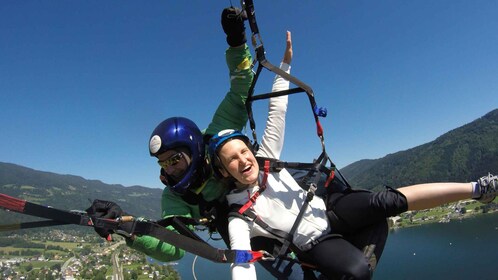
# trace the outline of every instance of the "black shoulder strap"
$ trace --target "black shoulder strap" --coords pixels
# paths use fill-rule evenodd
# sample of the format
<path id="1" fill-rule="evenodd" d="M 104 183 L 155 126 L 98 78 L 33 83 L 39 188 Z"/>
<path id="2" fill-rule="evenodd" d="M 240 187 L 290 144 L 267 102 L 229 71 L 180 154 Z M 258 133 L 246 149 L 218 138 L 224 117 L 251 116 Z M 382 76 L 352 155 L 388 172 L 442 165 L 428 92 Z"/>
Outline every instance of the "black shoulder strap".
<path id="1" fill-rule="evenodd" d="M 222 239 L 228 247 L 229 246 L 228 225 L 227 216 L 228 210 L 228 206 L 226 200 L 222 201 L 215 200 L 211 201 L 205 200 L 201 192 L 198 194 L 189 190 L 181 197 L 186 203 L 193 205 L 198 205 L 201 216 L 204 217 L 202 225 L 206 227 L 209 230 L 210 238 L 214 240 L 218 240 Z M 186 219 L 182 219 L 182 222 L 188 225 L 198 225 L 198 222 Z M 213 236 L 217 232 L 221 237 L 221 238 Z M 187 233 L 186 235 L 192 235 Z"/>
<path id="2" fill-rule="evenodd" d="M 171 226 L 181 234 L 197 240 L 202 242 L 206 242 L 205 241 L 189 228 L 188 225 L 192 225 L 194 226 L 199 225 L 202 223 L 200 221 L 192 218 L 180 216 L 170 216 L 172 217 L 165 218 L 158 221 L 157 220 L 157 224 L 161 225 L 163 227 Z"/>
<path id="3" fill-rule="evenodd" d="M 14 224 L 0 225 L 0 232 L 5 231 L 10 231 L 24 229 L 32 228 L 45 227 L 61 225 L 64 225 L 68 223 L 66 223 L 58 221 L 50 220 L 43 220 L 45 221 L 26 222 Z"/>
<path id="4" fill-rule="evenodd" d="M 243 8 L 246 12 L 252 34 L 251 41 L 256 53 L 256 58 L 258 63 L 258 67 L 256 71 L 251 85 L 248 92 L 248 96 L 246 102 L 246 109 L 248 113 L 249 121 L 253 136 L 254 141 L 257 147 L 257 139 L 255 129 L 255 123 L 252 111 L 252 101 L 260 99 L 265 99 L 277 96 L 286 95 L 301 92 L 305 92 L 308 97 L 316 124 L 317 134 L 322 143 L 322 149 L 324 149 L 323 129 L 318 118 L 319 117 L 324 117 L 327 115 L 326 110 L 317 106 L 312 88 L 303 82 L 272 64 L 266 59 L 264 47 L 256 20 L 256 15 L 253 0 L 245 0 Z M 298 87 L 292 89 L 253 96 L 256 83 L 263 67 L 264 68 L 282 77 Z"/>
<path id="5" fill-rule="evenodd" d="M 308 170 L 314 168 L 314 164 L 313 163 L 291 162 L 281 161 L 273 158 L 261 157 L 256 157 L 256 159 L 259 165 L 263 166 L 266 160 L 270 162 L 270 172 L 278 172 L 285 168 L 291 168 L 304 170 Z"/>
<path id="6" fill-rule="evenodd" d="M 228 221 L 227 214 L 228 216 L 228 205 L 226 200 L 221 201 L 217 200 L 209 201 L 202 199 L 199 203 L 199 210 L 204 219 L 206 223 L 205 224 L 209 230 L 210 238 L 214 240 L 218 240 L 222 239 L 228 247 L 229 246 Z M 213 235 L 217 232 L 221 238 Z"/>
<path id="7" fill-rule="evenodd" d="M 243 263 L 252 262 L 273 257 L 266 252 L 262 251 L 256 252 L 252 251 L 219 249 L 213 247 L 205 242 L 171 231 L 154 221 L 143 219 L 136 219 L 130 216 L 113 219 L 106 219 L 89 216 L 84 211 L 68 211 L 41 205 L 33 203 L 6 195 L 0 193 L 0 207 L 6 210 L 48 219 L 65 224 L 71 224 L 109 229 L 126 237 L 133 235 L 141 236 L 146 235 L 154 237 L 164 242 L 171 244 L 188 252 L 218 263 Z M 133 223 L 129 232 L 124 231 L 123 228 L 130 228 L 127 226 L 122 228 L 121 225 L 125 223 Z"/>
<path id="8" fill-rule="evenodd" d="M 242 213 L 239 212 L 240 208 L 241 210 L 242 205 L 237 204 L 233 204 L 230 208 L 229 217 L 236 217 L 247 220 L 252 221 L 271 234 L 279 238 L 285 239 L 289 239 L 289 233 L 285 232 L 281 230 L 277 229 L 271 227 L 266 223 L 255 213 L 253 209 L 249 208 L 247 209 Z"/>

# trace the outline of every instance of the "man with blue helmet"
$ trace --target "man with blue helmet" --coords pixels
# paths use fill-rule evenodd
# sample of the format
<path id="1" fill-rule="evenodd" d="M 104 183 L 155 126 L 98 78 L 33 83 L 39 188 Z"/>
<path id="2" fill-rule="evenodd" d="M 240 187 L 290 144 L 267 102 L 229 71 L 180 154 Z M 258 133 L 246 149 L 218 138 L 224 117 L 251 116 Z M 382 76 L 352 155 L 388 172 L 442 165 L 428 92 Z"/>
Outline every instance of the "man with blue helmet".
<path id="1" fill-rule="evenodd" d="M 179 216 L 194 218 L 200 218 L 205 216 L 214 209 L 221 213 L 222 202 L 226 189 L 212 178 L 212 171 L 206 159 L 204 137 L 217 133 L 220 129 L 233 126 L 242 129 L 248 119 L 245 107 L 245 102 L 253 77 L 253 73 L 251 68 L 252 58 L 246 42 L 244 22 L 245 17 L 237 8 L 225 8 L 222 13 L 221 20 L 222 26 L 227 36 L 227 42 L 230 46 L 226 51 L 226 60 L 230 75 L 230 90 L 217 108 L 212 120 L 204 135 L 195 123 L 185 117 L 172 117 L 165 120 L 158 125 L 151 134 L 149 142 L 149 151 L 151 156 L 156 157 L 160 166 L 160 179 L 166 186 L 162 195 L 162 217 Z M 183 257 L 184 251 L 170 244 L 162 242 L 155 238 L 147 236 L 142 236 L 127 240 L 127 245 L 161 261 L 170 261 L 179 259 Z M 228 236 L 221 231 L 227 226 L 217 225 L 222 236 Z"/>
<path id="2" fill-rule="evenodd" d="M 228 190 L 223 183 L 213 177 L 213 171 L 208 161 L 205 150 L 208 139 L 219 131 L 233 126 L 242 129 L 247 121 L 247 115 L 244 105 L 250 85 L 252 81 L 251 58 L 246 45 L 235 47 L 240 41 L 234 41 L 231 35 L 234 29 L 236 34 L 243 32 L 243 28 L 234 28 L 223 20 L 235 16 L 239 11 L 225 9 L 222 15 L 222 24 L 227 35 L 227 41 L 231 46 L 227 52 L 227 62 L 230 70 L 231 82 L 231 90 L 219 106 L 204 136 L 192 120 L 181 117 L 174 117 L 166 119 L 155 128 L 150 137 L 149 146 L 150 154 L 158 159 L 158 163 L 161 167 L 161 180 L 167 187 L 163 190 L 162 201 L 162 216 L 166 218 L 170 216 L 180 216 L 198 218 L 212 214 L 213 208 L 216 214 L 215 225 L 218 232 L 223 238 L 226 244 L 230 244 L 228 238 L 228 212 L 225 196 Z M 127 244 L 133 248 L 139 250 L 156 259 L 163 261 L 177 260 L 184 255 L 184 251 L 172 245 L 160 241 L 152 237 L 144 236 L 126 240 Z M 281 67 L 284 71 L 290 72 L 290 63 L 292 59 L 292 45 L 290 32 L 287 32 L 287 43 Z M 251 241 L 258 247 L 270 250 L 275 242 L 266 238 Z M 289 83 L 278 76 L 274 82 L 274 90 L 288 89 Z M 302 279 L 302 272 L 297 268 L 289 268 L 285 277 L 297 277 Z M 275 276 L 279 277 L 281 272 L 271 269 L 271 263 L 260 263 Z M 245 43 L 245 37 L 240 37 Z"/>
<path id="3" fill-rule="evenodd" d="M 205 152 L 207 140 L 221 130 L 228 128 L 234 128 L 243 129 L 248 119 L 245 107 L 245 103 L 253 77 L 252 67 L 252 58 L 246 43 L 244 22 L 245 17 L 237 8 L 225 8 L 222 13 L 222 26 L 227 36 L 227 42 L 230 46 L 226 52 L 226 59 L 230 74 L 230 90 L 218 107 L 204 135 L 195 123 L 185 117 L 171 117 L 161 122 L 154 130 L 149 139 L 149 151 L 151 156 L 156 157 L 160 168 L 160 179 L 166 186 L 162 195 L 162 217 L 179 216 L 197 218 L 212 214 L 216 210 L 216 229 L 228 244 L 227 216 L 228 211 L 225 199 L 225 195 L 228 191 L 224 185 L 213 177 L 213 173 Z M 150 236 L 134 236 L 126 239 L 127 245 L 146 254 L 155 259 L 166 262 L 181 259 L 184 255 L 185 251 Z M 115 218 L 119 216 L 120 209 L 116 204 L 107 202 L 101 205 L 92 205 L 95 212 L 106 218 Z M 283 62 L 283 70 L 289 70 L 292 57 L 292 46 L 289 32 Z M 113 232 L 97 232 L 103 237 Z"/>
<path id="4" fill-rule="evenodd" d="M 181 117 L 173 117 L 165 120 L 158 125 L 154 130 L 150 138 L 149 145 L 149 151 L 151 156 L 158 158 L 158 163 L 161 168 L 161 181 L 173 192 L 179 195 L 184 195 L 188 188 L 197 189 L 202 185 L 204 178 L 207 178 L 210 172 L 209 168 L 205 165 L 205 156 L 203 136 L 197 125 L 187 118 Z"/>

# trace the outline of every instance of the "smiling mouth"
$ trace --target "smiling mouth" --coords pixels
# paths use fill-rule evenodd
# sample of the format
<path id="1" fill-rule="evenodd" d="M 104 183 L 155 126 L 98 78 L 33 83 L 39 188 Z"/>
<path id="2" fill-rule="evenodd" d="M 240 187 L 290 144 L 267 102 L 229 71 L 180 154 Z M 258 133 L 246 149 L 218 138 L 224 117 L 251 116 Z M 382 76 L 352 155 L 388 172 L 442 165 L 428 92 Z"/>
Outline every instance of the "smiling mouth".
<path id="1" fill-rule="evenodd" d="M 252 166 L 247 166 L 247 167 L 243 169 L 241 173 L 244 173 L 242 174 L 247 173 L 251 170 Z"/>

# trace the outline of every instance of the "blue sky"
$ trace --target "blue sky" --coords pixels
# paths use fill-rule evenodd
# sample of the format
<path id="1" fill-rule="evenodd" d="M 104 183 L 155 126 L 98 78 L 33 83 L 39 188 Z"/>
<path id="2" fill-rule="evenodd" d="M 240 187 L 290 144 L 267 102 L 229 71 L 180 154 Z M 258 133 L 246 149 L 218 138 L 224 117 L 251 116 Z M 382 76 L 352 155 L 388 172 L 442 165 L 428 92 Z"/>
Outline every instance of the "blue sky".
<path id="1" fill-rule="evenodd" d="M 228 89 L 228 77 L 224 59 L 225 38 L 220 25 L 220 12 L 230 1 L 23 1 L 5 0 L 0 3 L 0 160 L 40 170 L 101 180 L 105 183 L 162 187 L 158 179 L 158 164 L 148 153 L 148 139 L 155 126 L 164 119 L 173 116 L 187 116 L 203 128 L 207 126 L 215 109 Z M 430 1 L 301 1 L 289 0 L 261 1 L 255 0 L 256 15 L 269 62 L 278 65 L 284 49 L 285 31 L 291 30 L 294 44 L 293 74 L 313 88 L 318 105 L 328 109 L 329 116 L 320 120 L 324 128 L 327 151 L 338 166 L 342 167 L 361 159 L 374 159 L 429 142 L 446 132 L 470 122 L 498 107 L 498 1 L 487 0 L 471 1 L 446 0 Z M 291 161 L 308 161 L 319 155 L 321 149 L 307 98 L 301 94 L 289 97 L 288 125 L 283 159 Z M 270 91 L 272 74 L 264 71 L 255 91 L 264 92 Z M 259 132 L 263 128 L 267 101 L 261 101 L 255 105 Z"/>

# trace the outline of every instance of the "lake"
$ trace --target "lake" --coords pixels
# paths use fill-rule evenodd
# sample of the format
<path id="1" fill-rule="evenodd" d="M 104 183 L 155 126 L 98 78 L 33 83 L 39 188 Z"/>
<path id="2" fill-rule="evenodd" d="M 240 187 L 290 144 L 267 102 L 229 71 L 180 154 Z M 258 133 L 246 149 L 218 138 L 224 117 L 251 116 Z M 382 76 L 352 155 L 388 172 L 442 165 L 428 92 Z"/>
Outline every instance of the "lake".
<path id="1" fill-rule="evenodd" d="M 382 258 L 374 275 L 374 279 L 474 279 L 484 280 L 489 279 L 498 279 L 498 212 L 460 221 L 456 220 L 448 223 L 438 223 L 391 231 Z M 193 255 L 189 254 L 174 266 L 180 273 L 183 279 L 213 280 L 226 279 L 231 279 L 228 264 L 217 264 L 201 258 L 194 259 Z M 257 265 L 258 279 L 275 279 L 262 268 Z M 216 247 L 225 248 L 222 243 L 213 243 Z"/>

